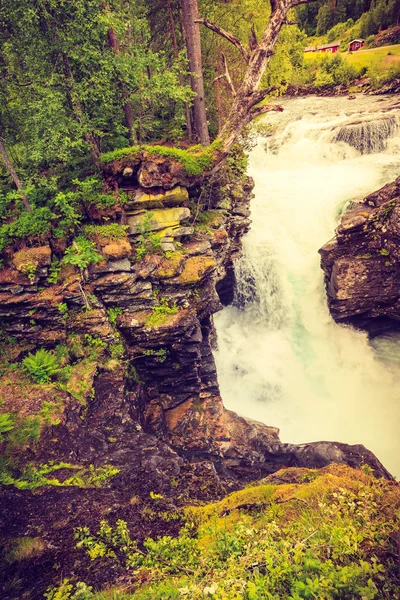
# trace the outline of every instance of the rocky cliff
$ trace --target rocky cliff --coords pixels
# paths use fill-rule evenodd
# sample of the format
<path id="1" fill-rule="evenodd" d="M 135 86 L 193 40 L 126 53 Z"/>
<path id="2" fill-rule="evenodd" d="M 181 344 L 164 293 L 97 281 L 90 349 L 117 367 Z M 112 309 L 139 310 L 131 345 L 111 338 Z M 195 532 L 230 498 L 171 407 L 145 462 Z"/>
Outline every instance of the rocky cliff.
<path id="1" fill-rule="evenodd" d="M 400 219 L 400 177 L 396 181 L 369 195 L 362 202 L 351 204 L 343 215 L 335 237 L 320 250 L 322 267 L 324 271 L 330 311 L 333 317 L 337 322 L 351 325 L 375 334 L 387 329 L 397 329 L 399 325 L 400 311 L 400 265 L 399 261 Z"/>

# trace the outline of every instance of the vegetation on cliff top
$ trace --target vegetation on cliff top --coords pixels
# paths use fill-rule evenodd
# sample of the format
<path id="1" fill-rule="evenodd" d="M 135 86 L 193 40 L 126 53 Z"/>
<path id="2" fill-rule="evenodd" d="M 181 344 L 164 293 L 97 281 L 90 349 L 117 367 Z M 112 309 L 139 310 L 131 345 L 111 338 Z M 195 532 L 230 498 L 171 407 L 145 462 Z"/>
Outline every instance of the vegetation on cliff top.
<path id="1" fill-rule="evenodd" d="M 209 147 L 204 147 L 200 145 L 192 146 L 187 149 L 157 145 L 151 146 L 147 145 L 141 146 L 134 146 L 126 148 L 117 149 L 111 152 L 101 155 L 100 160 L 103 163 L 108 163 L 128 157 L 134 159 L 143 152 L 152 157 L 159 157 L 170 158 L 182 164 L 185 172 L 189 176 L 193 176 L 200 175 L 210 168 L 215 160 L 217 151 L 221 148 L 221 141 L 215 141 Z"/>

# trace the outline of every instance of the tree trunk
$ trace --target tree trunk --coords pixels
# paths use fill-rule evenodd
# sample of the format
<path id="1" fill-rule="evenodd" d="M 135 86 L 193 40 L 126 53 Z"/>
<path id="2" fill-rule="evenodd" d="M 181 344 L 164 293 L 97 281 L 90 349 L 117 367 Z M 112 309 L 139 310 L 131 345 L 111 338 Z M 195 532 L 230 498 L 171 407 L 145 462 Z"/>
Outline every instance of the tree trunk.
<path id="1" fill-rule="evenodd" d="M 271 14 L 261 39 L 249 53 L 234 35 L 209 22 L 205 18 L 196 20 L 235 45 L 241 53 L 248 66 L 241 84 L 235 95 L 229 115 L 218 138 L 222 143 L 222 150 L 221 157 L 226 156 L 238 138 L 245 126 L 258 117 L 271 111 L 282 111 L 283 109 L 276 105 L 259 105 L 274 90 L 270 89 L 262 90 L 258 89 L 267 66 L 272 56 L 281 29 L 284 24 L 292 24 L 286 20 L 289 10 L 299 5 L 310 3 L 316 0 L 270 0 L 271 8 Z"/>
<path id="2" fill-rule="evenodd" d="M 124 121 L 128 131 L 129 142 L 132 146 L 137 143 L 136 136 L 134 130 L 134 113 L 132 104 L 130 100 L 130 95 L 125 82 L 120 78 L 119 83 L 123 100 Z M 107 33 L 108 41 L 110 46 L 116 55 L 120 55 L 120 48 L 114 28 L 110 28 Z M 109 8 L 107 4 L 104 8 Z"/>
<path id="3" fill-rule="evenodd" d="M 24 193 L 22 183 L 17 174 L 9 157 L 3 142 L 0 137 L 0 153 L 2 157 L 7 170 L 13 180 L 13 181 L 21 195 L 21 198 L 27 211 L 31 212 L 32 209 L 30 205 L 29 201 L 27 197 Z"/>
<path id="4" fill-rule="evenodd" d="M 196 95 L 194 99 L 194 119 L 195 131 L 201 144 L 206 146 L 210 144 L 205 104 L 204 84 L 202 66 L 200 30 L 199 24 L 195 22 L 198 18 L 198 7 L 197 0 L 182 0 L 182 8 L 183 20 L 189 64 L 189 68 L 192 74 L 191 79 L 191 86 Z"/>
<path id="5" fill-rule="evenodd" d="M 170 20 L 171 34 L 174 50 L 175 58 L 179 60 L 179 52 L 176 34 L 175 27 L 175 22 L 172 9 L 171 0 L 167 0 L 168 6 L 169 16 Z M 187 134 L 188 140 L 190 143 L 192 136 L 192 128 L 191 121 L 190 106 L 186 101 L 185 106 L 185 115 Z M 181 72 L 180 71 L 179 75 L 180 84 L 183 88 L 184 84 L 184 78 Z"/>
<path id="6" fill-rule="evenodd" d="M 91 131 L 86 130 L 84 121 L 85 119 L 84 111 L 81 103 L 76 93 L 75 89 L 73 76 L 69 60 L 67 55 L 63 53 L 64 72 L 67 82 L 65 86 L 67 98 L 76 121 L 83 127 L 83 136 L 89 147 L 90 152 L 94 164 L 98 166 L 99 162 L 100 150 L 95 137 Z"/>

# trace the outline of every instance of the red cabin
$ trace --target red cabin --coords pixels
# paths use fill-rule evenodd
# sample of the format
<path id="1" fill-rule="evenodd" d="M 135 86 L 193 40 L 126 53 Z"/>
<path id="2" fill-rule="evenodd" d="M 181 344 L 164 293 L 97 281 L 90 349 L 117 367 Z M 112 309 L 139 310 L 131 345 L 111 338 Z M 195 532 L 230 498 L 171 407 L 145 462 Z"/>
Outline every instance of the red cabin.
<path id="1" fill-rule="evenodd" d="M 309 47 L 305 48 L 304 52 L 307 53 L 323 52 L 324 53 L 328 52 L 330 53 L 334 53 L 338 52 L 340 47 L 340 43 L 339 42 L 335 42 L 333 43 L 324 45 L 316 47 Z"/>
<path id="2" fill-rule="evenodd" d="M 356 39 L 349 43 L 349 52 L 353 52 L 356 51 L 365 46 L 365 41 L 362 39 Z"/>

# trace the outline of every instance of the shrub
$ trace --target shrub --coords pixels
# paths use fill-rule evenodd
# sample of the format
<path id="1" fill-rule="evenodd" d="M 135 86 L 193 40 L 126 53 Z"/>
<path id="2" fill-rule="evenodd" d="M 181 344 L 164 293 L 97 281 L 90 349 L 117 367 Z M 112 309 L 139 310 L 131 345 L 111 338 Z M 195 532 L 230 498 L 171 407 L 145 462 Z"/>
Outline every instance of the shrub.
<path id="1" fill-rule="evenodd" d="M 75 266 L 82 270 L 91 264 L 96 264 L 102 260 L 102 256 L 97 252 L 94 243 L 89 240 L 85 237 L 81 235 L 76 238 L 74 243 L 66 251 L 63 259 L 63 263 Z"/>
<path id="2" fill-rule="evenodd" d="M 308 599 L 320 600 L 398 598 L 399 578 L 397 563 L 396 533 L 399 527 L 400 491 L 392 482 L 384 482 L 344 466 L 332 465 L 320 471 L 309 471 L 308 481 L 302 484 L 260 485 L 243 489 L 214 504 L 185 509 L 187 522 L 176 538 L 166 537 L 145 540 L 140 548 L 130 534 L 126 522 L 118 520 L 114 526 L 103 520 L 97 532 L 91 532 L 88 527 L 79 527 L 75 534 L 78 547 L 84 549 L 92 560 L 100 558 L 103 565 L 106 560 L 116 567 L 132 570 L 139 582 L 142 574 L 149 583 L 134 591 L 128 598 L 139 600 L 183 598 L 194 600 L 206 598 L 233 600 L 289 599 L 294 600 Z"/>
<path id="3" fill-rule="evenodd" d="M 35 208 L 30 212 L 24 212 L 14 221 L 10 223 L 4 224 L 0 227 L 0 252 L 14 241 L 18 239 L 35 238 L 43 238 L 49 234 L 52 220 L 55 216 L 48 207 L 42 207 L 40 208 Z"/>
<path id="4" fill-rule="evenodd" d="M 29 353 L 27 357 L 23 361 L 23 368 L 30 377 L 37 383 L 46 383 L 50 381 L 51 377 L 59 372 L 60 368 L 56 356 L 51 352 L 44 349 L 40 349 L 35 354 Z"/>

